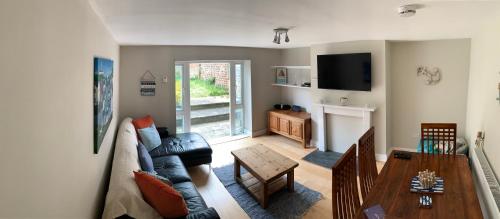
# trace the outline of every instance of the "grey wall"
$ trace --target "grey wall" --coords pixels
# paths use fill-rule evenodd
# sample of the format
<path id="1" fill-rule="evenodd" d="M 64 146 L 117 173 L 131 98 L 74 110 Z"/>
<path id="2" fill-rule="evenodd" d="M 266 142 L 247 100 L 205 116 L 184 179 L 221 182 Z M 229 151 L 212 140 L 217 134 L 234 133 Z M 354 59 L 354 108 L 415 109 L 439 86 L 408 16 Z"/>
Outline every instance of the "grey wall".
<path id="1" fill-rule="evenodd" d="M 0 76 L 0 140 L 0 171 L 2 175 L 0 182 L 0 218 L 100 218 L 111 165 L 113 139 L 115 135 L 119 114 L 118 102 L 119 84 L 119 47 L 86 0 L 51 0 L 41 1 L 5 0 L 0 3 L 0 65 L 2 69 Z M 114 60 L 114 117 L 97 155 L 93 154 L 93 56 L 107 57 Z"/>
<path id="2" fill-rule="evenodd" d="M 392 88 L 391 95 L 391 109 L 392 125 L 391 129 L 393 146 L 412 149 L 416 149 L 420 136 L 420 124 L 424 122 L 448 122 L 457 123 L 458 129 L 458 136 L 464 136 L 467 104 L 467 92 L 469 73 L 470 49 L 470 40 L 465 39 L 449 40 L 418 41 L 406 42 L 390 42 L 391 63 L 390 67 Z M 426 66 L 431 68 L 438 67 L 442 73 L 442 80 L 437 85 L 425 85 L 422 76 L 417 77 L 416 70 L 418 66 Z"/>
<path id="3" fill-rule="evenodd" d="M 175 61 L 206 60 L 251 60 L 252 88 L 252 94 L 253 106 L 252 114 L 253 118 L 252 131 L 259 131 L 267 128 L 267 110 L 271 109 L 275 103 L 279 102 L 280 98 L 280 88 L 270 86 L 274 81 L 275 77 L 270 67 L 280 63 L 280 51 L 275 49 L 242 48 L 236 47 L 185 46 L 120 46 L 121 70 L 120 84 L 122 88 L 120 92 L 120 107 L 122 118 L 127 116 L 138 117 L 151 114 L 159 125 L 168 127 L 171 131 L 175 130 L 175 104 L 174 65 Z M 161 83 L 157 87 L 156 96 L 150 97 L 146 97 L 140 96 L 139 87 L 140 76 L 148 69 L 158 78 L 162 78 L 165 74 L 169 82 L 165 84 Z"/>
<path id="4" fill-rule="evenodd" d="M 389 72 L 387 68 L 388 61 L 386 56 L 387 42 L 382 40 L 370 40 L 368 41 L 356 41 L 324 44 L 312 45 L 310 54 L 311 72 L 312 81 L 311 98 L 313 103 L 319 103 L 323 99 L 326 103 L 335 104 L 339 104 L 340 97 L 346 96 L 349 98 L 350 104 L 362 106 L 368 104 L 377 108 L 373 115 L 373 119 L 372 123 L 376 129 L 376 153 L 386 155 L 386 145 L 390 145 L 390 138 L 387 132 L 387 94 L 389 83 Z M 356 53 L 369 52 L 372 54 L 372 92 L 331 90 L 317 89 L 317 55 L 329 54 Z M 329 137 L 328 144 L 338 148 L 347 148 L 352 144 L 357 142 L 357 140 L 364 132 L 351 126 L 354 121 L 347 121 L 349 118 L 337 118 L 333 116 L 327 118 L 327 134 Z M 313 124 L 312 132 L 313 136 L 313 141 L 317 142 L 317 123 L 315 120 L 317 117 L 317 111 L 313 108 L 312 112 Z M 337 127 L 341 132 L 332 132 Z"/>
<path id="5" fill-rule="evenodd" d="M 475 142 L 477 131 L 484 131 L 486 135 L 484 148 L 486 155 L 491 163 L 497 176 L 500 174 L 500 137 L 499 133 L 500 127 L 500 102 L 495 98 L 499 98 L 500 68 L 500 29 L 497 28 L 500 24 L 500 17 L 498 12 L 496 19 L 492 19 L 488 24 L 485 24 L 483 30 L 477 33 L 472 37 L 471 46 L 471 55 L 468 102 L 467 113 L 467 126 L 466 131 L 469 142 Z"/>

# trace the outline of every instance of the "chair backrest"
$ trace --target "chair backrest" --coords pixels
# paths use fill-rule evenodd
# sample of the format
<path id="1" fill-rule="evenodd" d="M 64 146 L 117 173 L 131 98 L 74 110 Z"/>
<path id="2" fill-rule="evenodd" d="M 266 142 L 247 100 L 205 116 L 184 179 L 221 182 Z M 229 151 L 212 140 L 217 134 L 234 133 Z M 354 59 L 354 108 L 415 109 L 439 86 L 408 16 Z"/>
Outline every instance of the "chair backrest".
<path id="1" fill-rule="evenodd" d="M 334 167 L 332 167 L 332 196 L 333 218 L 335 219 L 339 218 L 346 219 L 354 218 L 356 212 L 360 207 L 360 202 L 358 193 L 358 189 L 356 167 L 356 146 L 354 143 L 347 151 L 336 163 Z"/>
<path id="2" fill-rule="evenodd" d="M 456 131 L 457 127 L 456 123 L 421 123 L 421 150 L 423 154 L 426 151 L 431 154 L 451 154 L 456 155 Z"/>
<path id="3" fill-rule="evenodd" d="M 378 175 L 376 164 L 375 153 L 375 130 L 373 126 L 359 139 L 358 146 L 358 153 L 359 173 L 361 192 L 362 198 L 364 199 L 371 189 Z"/>

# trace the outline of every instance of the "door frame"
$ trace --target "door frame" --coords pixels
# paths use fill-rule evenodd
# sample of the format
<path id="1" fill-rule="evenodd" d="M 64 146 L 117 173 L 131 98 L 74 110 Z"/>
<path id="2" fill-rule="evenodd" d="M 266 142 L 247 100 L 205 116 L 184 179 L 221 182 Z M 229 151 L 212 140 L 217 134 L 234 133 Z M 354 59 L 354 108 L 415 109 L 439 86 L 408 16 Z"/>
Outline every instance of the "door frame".
<path id="1" fill-rule="evenodd" d="M 246 128 L 246 123 L 250 121 L 246 121 L 245 113 L 252 113 L 250 112 L 246 112 L 245 103 L 245 89 L 244 85 L 246 70 L 245 64 L 250 63 L 246 60 L 191 60 L 189 61 L 174 61 L 174 73 L 175 71 L 175 66 L 182 65 L 182 87 L 181 91 L 182 95 L 182 110 L 178 111 L 176 108 L 176 120 L 178 112 L 183 116 L 183 132 L 189 132 L 191 129 L 191 122 L 190 85 L 190 73 L 189 64 L 196 63 L 229 63 L 230 67 L 229 77 L 230 81 L 229 85 L 230 105 L 229 103 L 230 112 L 231 136 L 233 136 L 234 129 L 235 125 L 235 113 L 236 109 L 243 109 L 243 126 L 240 134 L 245 134 L 249 131 Z M 237 64 L 241 64 L 241 104 L 236 104 L 235 74 L 236 76 L 235 67 Z"/>

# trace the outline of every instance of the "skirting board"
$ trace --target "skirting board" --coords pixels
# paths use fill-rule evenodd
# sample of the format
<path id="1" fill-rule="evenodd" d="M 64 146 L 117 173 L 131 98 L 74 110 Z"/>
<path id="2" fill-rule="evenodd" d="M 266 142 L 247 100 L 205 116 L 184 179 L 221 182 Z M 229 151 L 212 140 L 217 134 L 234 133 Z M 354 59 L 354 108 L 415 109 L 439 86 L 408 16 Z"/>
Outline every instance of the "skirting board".
<path id="1" fill-rule="evenodd" d="M 264 135 L 268 134 L 267 133 L 267 129 L 262 129 L 264 130 L 253 131 L 252 133 L 252 137 L 256 137 Z"/>
<path id="2" fill-rule="evenodd" d="M 376 161 L 386 162 L 387 160 L 387 155 L 385 154 L 375 154 Z"/>

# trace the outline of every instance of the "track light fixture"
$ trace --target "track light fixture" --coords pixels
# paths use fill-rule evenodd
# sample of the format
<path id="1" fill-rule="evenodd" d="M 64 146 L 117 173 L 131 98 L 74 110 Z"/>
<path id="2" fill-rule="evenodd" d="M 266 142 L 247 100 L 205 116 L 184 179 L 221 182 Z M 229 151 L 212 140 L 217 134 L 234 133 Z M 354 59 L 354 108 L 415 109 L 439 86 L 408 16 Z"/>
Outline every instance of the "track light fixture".
<path id="1" fill-rule="evenodd" d="M 275 34 L 274 38 L 273 43 L 280 44 L 281 42 L 281 35 L 284 34 L 285 36 L 285 41 L 287 44 L 290 40 L 288 36 L 288 28 L 277 28 L 275 29 L 274 30 Z"/>

